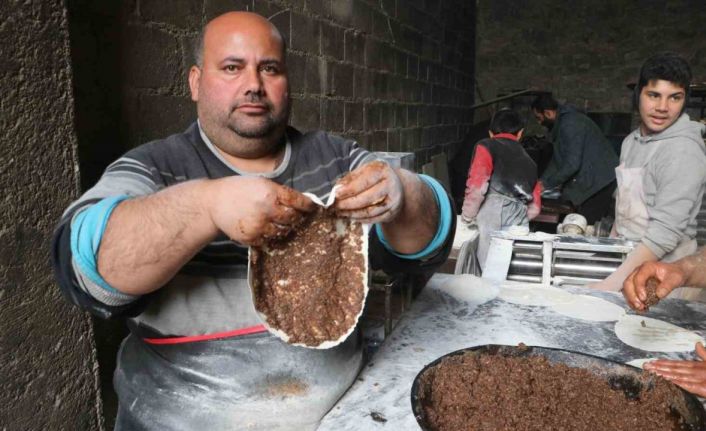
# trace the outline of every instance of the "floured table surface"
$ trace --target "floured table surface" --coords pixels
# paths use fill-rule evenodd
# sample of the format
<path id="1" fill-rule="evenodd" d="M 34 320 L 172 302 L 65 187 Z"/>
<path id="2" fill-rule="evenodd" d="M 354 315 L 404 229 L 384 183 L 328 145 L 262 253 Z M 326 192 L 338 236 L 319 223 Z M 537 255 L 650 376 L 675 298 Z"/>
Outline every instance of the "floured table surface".
<path id="1" fill-rule="evenodd" d="M 624 363 L 634 360 L 650 357 L 678 359 L 695 359 L 693 352 L 656 353 L 633 348 L 620 341 L 614 331 L 615 321 L 598 322 L 572 318 L 558 313 L 548 306 L 519 305 L 505 301 L 497 297 L 481 304 L 442 291 L 441 287 L 450 275 L 438 274 L 433 277 L 395 329 L 361 373 L 358 380 L 323 420 L 319 430 L 351 431 L 380 429 L 409 430 L 419 429 L 411 408 L 410 391 L 415 376 L 425 365 L 450 352 L 469 347 L 488 344 L 516 345 L 521 342 L 531 345 L 564 349 L 597 356 Z M 661 320 L 698 333 L 702 336 L 706 335 L 706 304 L 673 299 L 664 299 L 650 309 L 646 317 Z M 568 292 L 600 298 L 627 309 L 622 295 L 579 287 L 565 287 Z"/>

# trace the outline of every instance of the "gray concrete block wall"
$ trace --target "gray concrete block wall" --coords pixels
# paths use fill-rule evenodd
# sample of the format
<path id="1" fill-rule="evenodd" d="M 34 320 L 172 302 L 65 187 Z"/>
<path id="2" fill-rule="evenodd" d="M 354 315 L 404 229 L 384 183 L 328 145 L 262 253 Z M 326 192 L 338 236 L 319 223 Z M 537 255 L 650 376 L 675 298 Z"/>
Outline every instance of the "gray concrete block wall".
<path id="1" fill-rule="evenodd" d="M 416 152 L 417 168 L 438 152 L 451 150 L 462 139 L 472 122 L 474 51 L 475 6 L 473 2 L 454 0 L 434 2 L 398 0 L 271 0 L 181 0 L 174 2 L 137 0 L 119 17 L 124 28 L 121 50 L 123 97 L 121 112 L 127 145 L 133 146 L 182 130 L 196 117 L 186 83 L 187 70 L 192 62 L 191 48 L 199 27 L 213 17 L 228 10 L 251 10 L 270 18 L 286 36 L 289 49 L 288 61 L 293 103 L 291 125 L 303 130 L 322 129 L 358 140 L 361 145 L 371 150 Z"/>
<path id="2" fill-rule="evenodd" d="M 88 316 L 67 304 L 56 286 L 50 264 L 51 237 L 55 224 L 63 210 L 79 193 L 77 143 L 74 128 L 74 100 L 72 95 L 68 24 L 64 2 L 59 0 L 30 0 L 4 4 L 0 11 L 0 43 L 3 61 L 0 65 L 1 124 L 0 187 L 3 196 L 0 202 L 0 375 L 0 430 L 100 430 L 102 422 L 93 333 Z"/>
<path id="3" fill-rule="evenodd" d="M 625 84 L 635 81 L 640 66 L 645 59 L 654 53 L 667 50 L 676 51 L 690 60 L 696 81 L 706 82 L 706 5 L 700 0 L 677 0 L 666 2 L 631 0 L 602 0 L 586 2 L 567 2 L 559 0 L 550 0 L 523 5 L 511 0 L 478 0 L 478 9 L 476 77 L 479 89 L 485 100 L 494 98 L 499 93 L 507 93 L 515 89 L 533 88 L 553 91 L 558 98 L 590 111 L 627 112 L 631 111 L 631 94 Z"/>

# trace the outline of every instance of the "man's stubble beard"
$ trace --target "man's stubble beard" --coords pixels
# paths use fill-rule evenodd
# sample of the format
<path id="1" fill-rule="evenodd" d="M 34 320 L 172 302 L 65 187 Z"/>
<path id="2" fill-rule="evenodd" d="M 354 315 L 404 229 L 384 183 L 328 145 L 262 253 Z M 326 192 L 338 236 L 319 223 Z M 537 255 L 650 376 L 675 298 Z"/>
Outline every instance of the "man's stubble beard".
<path id="1" fill-rule="evenodd" d="M 202 127 L 209 138 L 219 149 L 234 157 L 249 159 L 255 159 L 274 154 L 282 143 L 282 139 L 287 125 L 290 112 L 291 102 L 287 98 L 287 103 L 279 115 L 275 116 L 271 111 L 267 113 L 265 120 L 262 124 L 254 125 L 243 124 L 237 117 L 218 115 L 213 115 L 207 110 L 203 113 L 201 107 L 198 109 Z M 209 119 L 216 117 L 215 125 Z M 233 108 L 230 113 L 234 112 Z"/>

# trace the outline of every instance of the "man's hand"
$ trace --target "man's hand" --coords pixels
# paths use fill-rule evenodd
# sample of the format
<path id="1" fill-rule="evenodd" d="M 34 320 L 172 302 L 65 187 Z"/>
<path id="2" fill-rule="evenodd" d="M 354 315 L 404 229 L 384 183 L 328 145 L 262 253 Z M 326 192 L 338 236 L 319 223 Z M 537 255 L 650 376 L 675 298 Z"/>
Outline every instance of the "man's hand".
<path id="1" fill-rule="evenodd" d="M 470 218 L 463 215 L 461 217 L 461 221 L 465 224 L 468 229 L 472 229 L 477 228 L 478 225 L 477 220 L 475 217 Z"/>
<path id="2" fill-rule="evenodd" d="M 316 205 L 313 201 L 295 190 L 263 178 L 233 176 L 213 181 L 213 193 L 209 200 L 208 209 L 214 225 L 232 239 L 246 245 L 259 245 L 266 239 L 284 236 L 289 233 L 294 226 L 302 220 L 304 214 L 315 209 Z"/>
<path id="3" fill-rule="evenodd" d="M 388 222 L 394 220 L 404 205 L 404 191 L 402 183 L 396 172 L 386 163 L 379 161 L 374 161 L 358 168 L 344 177 L 338 182 L 340 186 L 336 194 L 335 208 L 340 216 L 353 219 L 362 223 L 369 223 Z"/>
<path id="4" fill-rule="evenodd" d="M 631 273 L 624 282 L 622 291 L 628 305 L 632 308 L 638 311 L 645 311 L 647 308 L 645 302 L 647 298 L 647 294 L 645 289 L 647 280 L 651 277 L 656 278 L 659 282 L 656 290 L 656 294 L 659 299 L 663 299 L 673 290 L 678 287 L 683 286 L 686 280 L 686 275 L 682 269 L 678 266 L 673 264 L 658 262 L 646 262 Z"/>
<path id="5" fill-rule="evenodd" d="M 643 366 L 646 371 L 652 372 L 670 381 L 684 389 L 692 393 L 701 397 L 706 397 L 706 361 L 706 350 L 701 342 L 696 344 L 696 352 L 700 360 L 695 361 L 677 360 L 659 360 L 645 363 Z"/>

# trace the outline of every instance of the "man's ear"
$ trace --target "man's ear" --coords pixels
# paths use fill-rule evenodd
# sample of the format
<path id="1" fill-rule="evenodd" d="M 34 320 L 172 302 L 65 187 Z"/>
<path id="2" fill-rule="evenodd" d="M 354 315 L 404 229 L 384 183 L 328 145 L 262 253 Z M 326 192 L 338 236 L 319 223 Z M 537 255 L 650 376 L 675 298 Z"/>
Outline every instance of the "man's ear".
<path id="1" fill-rule="evenodd" d="M 199 96 L 199 91 L 200 79 L 201 71 L 199 67 L 194 65 L 190 68 L 188 80 L 191 94 L 191 100 L 197 103 Z"/>
<path id="2" fill-rule="evenodd" d="M 544 116 L 550 120 L 555 120 L 556 118 L 557 111 L 555 110 L 544 110 L 543 113 Z"/>
<path id="3" fill-rule="evenodd" d="M 520 129 L 522 130 L 518 131 L 516 135 L 518 140 L 520 140 L 521 139 L 523 135 L 524 129 Z"/>

